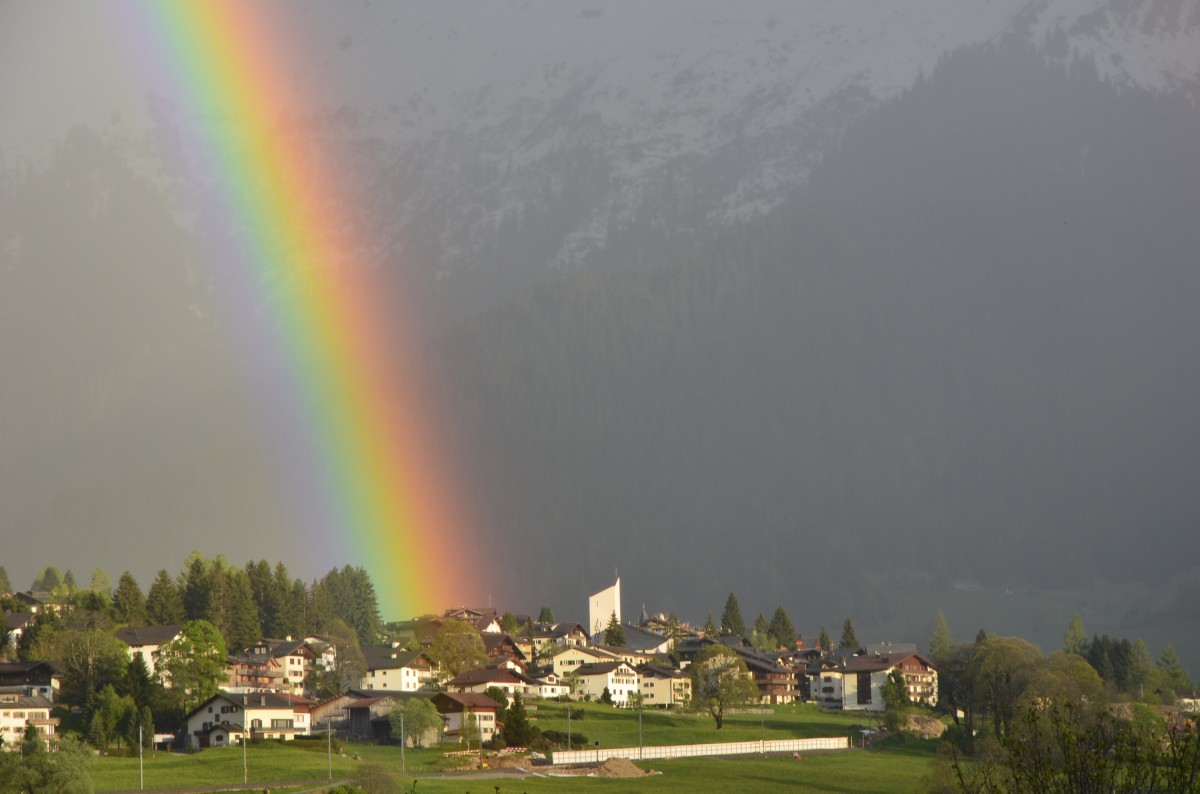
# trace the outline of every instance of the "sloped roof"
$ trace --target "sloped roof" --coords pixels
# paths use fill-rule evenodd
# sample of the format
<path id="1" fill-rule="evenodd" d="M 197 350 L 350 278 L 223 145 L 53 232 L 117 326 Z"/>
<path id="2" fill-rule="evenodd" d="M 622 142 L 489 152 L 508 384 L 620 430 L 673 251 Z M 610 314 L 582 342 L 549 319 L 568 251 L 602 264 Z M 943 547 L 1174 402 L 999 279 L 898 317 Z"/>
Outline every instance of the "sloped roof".
<path id="1" fill-rule="evenodd" d="M 174 639 L 181 632 L 182 624 L 171 624 L 162 626 L 129 626 L 119 629 L 114 633 L 116 637 L 130 647 L 139 647 L 149 645 L 161 645 Z"/>

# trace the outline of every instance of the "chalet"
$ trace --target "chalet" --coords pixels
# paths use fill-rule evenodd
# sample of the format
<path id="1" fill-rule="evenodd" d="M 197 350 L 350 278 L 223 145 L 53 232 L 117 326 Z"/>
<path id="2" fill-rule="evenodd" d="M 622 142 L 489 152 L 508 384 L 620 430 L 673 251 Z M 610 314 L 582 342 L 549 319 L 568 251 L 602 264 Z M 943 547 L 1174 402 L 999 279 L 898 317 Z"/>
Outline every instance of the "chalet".
<path id="1" fill-rule="evenodd" d="M 360 680 L 359 687 L 365 690 L 391 690 L 403 692 L 413 692 L 432 689 L 435 682 L 435 665 L 423 650 L 409 651 L 389 646 L 366 646 L 362 649 L 366 664 L 366 670 Z"/>
<path id="2" fill-rule="evenodd" d="M 7 692 L 0 692 L 0 749 L 13 749 L 19 746 L 27 725 L 33 725 L 48 743 L 53 743 L 59 720 L 50 716 L 53 705 L 51 701 L 39 695 L 29 695 Z"/>
<path id="3" fill-rule="evenodd" d="M 510 701 L 514 694 L 520 694 L 524 697 L 529 691 L 528 681 L 526 677 L 506 668 L 486 668 L 488 669 L 465 671 L 446 683 L 447 690 L 453 692 L 469 692 L 484 693 L 488 688 L 495 687 L 503 691 Z"/>
<path id="4" fill-rule="evenodd" d="M 810 664 L 807 671 L 811 681 L 811 698 L 821 706 L 846 710 L 884 711 L 885 706 L 882 696 L 882 689 L 893 670 L 899 670 L 904 676 L 912 701 L 932 706 L 937 704 L 937 671 L 931 663 L 919 654 L 907 653 L 891 656 L 863 652 L 829 657 Z"/>
<path id="5" fill-rule="evenodd" d="M 794 670 L 780 663 L 776 654 L 758 652 L 754 650 L 739 647 L 735 649 L 746 665 L 760 693 L 760 702 L 772 704 L 793 703 L 796 698 L 796 679 Z"/>
<path id="6" fill-rule="evenodd" d="M 442 616 L 446 619 L 453 619 L 466 621 L 472 625 L 482 634 L 502 634 L 504 632 L 495 608 L 477 609 L 463 607 L 458 609 L 447 610 Z"/>
<path id="7" fill-rule="evenodd" d="M 158 674 L 157 662 L 160 647 L 180 636 L 182 626 L 177 624 L 163 626 L 150 626 L 124 627 L 115 631 L 115 636 L 127 646 L 130 661 L 139 656 L 141 657 L 152 677 Z"/>
<path id="8" fill-rule="evenodd" d="M 443 718 L 445 735 L 449 737 L 461 737 L 469 741 L 473 737 L 463 737 L 463 730 L 467 715 L 473 715 L 476 721 L 477 729 L 484 742 L 491 741 L 497 730 L 496 710 L 499 705 L 486 695 L 475 693 L 453 693 L 443 692 L 433 695 L 432 700 L 438 712 Z"/>
<path id="9" fill-rule="evenodd" d="M 313 637 L 297 640 L 288 637 L 284 639 L 264 639 L 245 649 L 239 657 L 251 663 L 247 667 L 255 667 L 254 662 L 259 662 L 258 667 L 271 672 L 279 671 L 283 676 L 274 681 L 272 691 L 287 692 L 297 695 L 305 694 L 309 675 L 314 669 L 327 667 L 333 663 L 331 646 L 318 638 Z M 261 664 L 270 659 L 273 664 Z"/>
<path id="10" fill-rule="evenodd" d="M 623 660 L 589 663 L 581 665 L 574 671 L 579 675 L 581 693 L 595 700 L 601 699 L 606 688 L 615 706 L 630 706 L 630 696 L 639 692 L 637 671 Z"/>
<path id="11" fill-rule="evenodd" d="M 247 729 L 251 740 L 257 738 L 291 740 L 297 735 L 308 733 L 310 729 L 312 702 L 307 699 L 273 693 L 235 694 L 220 692 L 204 702 L 185 717 L 183 727 L 183 741 L 186 748 L 202 748 L 227 744 L 231 738 L 241 739 Z"/>
<path id="12" fill-rule="evenodd" d="M 644 706 L 656 706 L 664 708 L 686 706 L 690 704 L 692 692 L 691 678 L 684 671 L 667 665 L 655 664 L 643 664 L 637 668 L 639 684 L 638 690 L 642 697 Z"/>
<path id="13" fill-rule="evenodd" d="M 233 694 L 267 692 L 283 694 L 292 692 L 292 688 L 280 661 L 267 655 L 244 655 L 227 657 L 225 669 L 226 677 L 224 689 Z"/>
<path id="14" fill-rule="evenodd" d="M 482 637 L 486 653 L 491 660 L 498 661 L 509 659 L 516 661 L 523 667 L 529 658 L 529 654 L 524 651 L 513 637 L 507 634 L 483 633 Z"/>
<path id="15" fill-rule="evenodd" d="M 0 662 L 0 687 L 18 690 L 26 695 L 37 695 L 53 703 L 56 688 L 56 673 L 50 663 L 42 661 L 29 661 L 25 662 Z"/>

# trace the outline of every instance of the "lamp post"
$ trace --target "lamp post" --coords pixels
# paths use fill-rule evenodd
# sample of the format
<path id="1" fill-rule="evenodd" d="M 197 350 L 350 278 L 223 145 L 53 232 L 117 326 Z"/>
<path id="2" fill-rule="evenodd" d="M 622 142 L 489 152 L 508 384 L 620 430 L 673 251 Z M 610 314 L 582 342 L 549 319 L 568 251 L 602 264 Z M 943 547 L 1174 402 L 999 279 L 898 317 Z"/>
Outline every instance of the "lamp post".
<path id="1" fill-rule="evenodd" d="M 328 779 L 332 781 L 332 766 L 331 743 L 331 718 L 327 714 L 327 752 L 328 774 Z"/>
<path id="2" fill-rule="evenodd" d="M 569 703 L 566 708 L 567 723 L 568 731 L 568 746 L 567 750 L 569 751 L 572 749 L 571 728 L 571 707 Z"/>
<path id="3" fill-rule="evenodd" d="M 139 724 L 139 789 L 144 791 L 144 777 L 143 754 L 143 748 L 144 744 L 143 735 L 143 726 Z"/>
<path id="4" fill-rule="evenodd" d="M 404 724 L 405 715 L 403 705 L 401 705 L 400 712 L 401 742 L 401 767 L 402 775 L 406 773 L 405 750 L 407 741 Z"/>

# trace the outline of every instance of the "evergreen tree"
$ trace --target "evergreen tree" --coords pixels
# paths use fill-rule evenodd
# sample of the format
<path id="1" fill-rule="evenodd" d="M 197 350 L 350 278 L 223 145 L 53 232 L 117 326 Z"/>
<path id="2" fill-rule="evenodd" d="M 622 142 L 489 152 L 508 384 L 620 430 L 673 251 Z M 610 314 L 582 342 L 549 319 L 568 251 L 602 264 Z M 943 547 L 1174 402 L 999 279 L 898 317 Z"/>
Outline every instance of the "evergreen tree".
<path id="1" fill-rule="evenodd" d="M 857 638 L 850 618 L 848 617 L 844 621 L 841 637 L 839 643 L 839 648 L 846 649 L 853 649 L 861 647 Z"/>
<path id="2" fill-rule="evenodd" d="M 1189 680 L 1187 673 L 1178 654 L 1172 644 L 1168 643 L 1162 652 L 1157 665 L 1164 674 L 1170 686 L 1177 691 L 1188 688 Z"/>
<path id="3" fill-rule="evenodd" d="M 107 573 L 101 568 L 97 567 L 93 572 L 89 589 L 94 592 L 108 594 L 112 588 L 111 581 Z"/>
<path id="4" fill-rule="evenodd" d="M 227 647 L 236 653 L 262 639 L 262 630 L 257 607 L 253 597 L 248 575 L 243 570 L 234 570 L 228 575 L 229 599 L 228 626 L 224 635 Z"/>
<path id="5" fill-rule="evenodd" d="M 751 636 L 752 642 L 756 648 L 765 649 L 769 648 L 772 643 L 772 639 L 770 635 L 770 627 L 768 621 L 762 613 L 759 613 L 755 620 Z"/>
<path id="6" fill-rule="evenodd" d="M 548 623 L 553 624 L 555 621 L 552 610 L 547 606 L 542 606 L 537 619 L 539 623 Z"/>
<path id="7" fill-rule="evenodd" d="M 625 647 L 626 639 L 624 632 L 623 627 L 617 617 L 615 610 L 613 610 L 605 630 L 604 635 L 605 644 L 610 646 L 619 647 Z"/>
<path id="8" fill-rule="evenodd" d="M 519 628 L 518 620 L 514 614 L 510 611 L 506 611 L 501 618 L 501 626 L 504 631 L 509 634 L 516 634 Z"/>
<path id="9" fill-rule="evenodd" d="M 33 584 L 32 589 L 36 591 L 53 591 L 61 585 L 62 581 L 61 573 L 56 566 L 47 566 L 40 577 Z"/>
<path id="10" fill-rule="evenodd" d="M 117 587 L 113 595 L 114 617 L 118 623 L 134 626 L 145 625 L 147 617 L 146 610 L 146 601 L 135 579 L 129 571 L 125 571 L 119 578 Z"/>
<path id="11" fill-rule="evenodd" d="M 794 648 L 797 631 L 790 617 L 782 605 L 778 605 L 772 617 L 769 628 L 770 634 L 775 640 L 777 648 Z"/>
<path id="12" fill-rule="evenodd" d="M 276 600 L 271 569 L 266 560 L 261 560 L 246 563 L 245 569 L 251 589 L 252 596 L 258 609 L 262 625 L 262 633 L 264 637 L 278 637 L 283 636 L 277 631 L 278 621 L 278 604 Z"/>
<path id="13" fill-rule="evenodd" d="M 147 594 L 145 609 L 147 622 L 151 625 L 170 625 L 181 623 L 185 617 L 185 612 L 182 597 L 176 584 L 164 569 L 159 571 Z"/>
<path id="14" fill-rule="evenodd" d="M 715 637 L 719 635 L 719 632 L 710 612 L 707 616 L 706 621 L 701 631 L 704 637 Z"/>
<path id="15" fill-rule="evenodd" d="M 1069 625 L 1065 633 L 1064 637 L 1063 652 L 1076 654 L 1081 656 L 1085 655 L 1087 646 L 1087 640 L 1085 630 L 1079 615 L 1075 615 Z"/>
<path id="16" fill-rule="evenodd" d="M 512 703 L 506 711 L 504 723 L 506 742 L 511 746 L 529 747 L 532 743 L 534 738 L 534 729 L 529 719 L 527 711 L 520 693 L 514 693 Z"/>
<path id="17" fill-rule="evenodd" d="M 745 635 L 746 631 L 744 622 L 738 601 L 734 593 L 730 592 L 726 602 L 722 616 L 720 629 L 722 634 L 741 636 Z"/>
<path id="18" fill-rule="evenodd" d="M 297 637 L 303 634 L 302 616 L 303 612 L 303 601 L 297 603 L 294 598 L 295 590 L 293 581 L 287 568 L 282 562 L 278 562 L 273 572 L 270 596 L 270 600 L 276 609 L 272 629 L 273 633 L 265 636 L 284 637 Z"/>
<path id="19" fill-rule="evenodd" d="M 182 579 L 181 585 L 182 599 L 186 619 L 190 621 L 208 619 L 212 597 L 213 584 L 205 558 L 194 552 L 189 558 L 181 575 Z"/>
<path id="20" fill-rule="evenodd" d="M 975 638 L 975 644 L 978 645 L 986 641 L 990 637 L 984 628 L 980 628 Z"/>
<path id="21" fill-rule="evenodd" d="M 823 651 L 828 652 L 833 650 L 833 645 L 832 640 L 825 626 L 822 626 L 819 633 L 818 644 L 818 648 Z"/>
<path id="22" fill-rule="evenodd" d="M 952 650 L 952 638 L 944 614 L 939 610 L 935 622 L 935 626 L 929 640 L 929 647 L 930 657 L 935 663 L 948 658 Z"/>
<path id="23" fill-rule="evenodd" d="M 78 588 L 76 578 L 72 570 L 68 569 L 64 575 L 62 584 L 65 588 L 68 594 L 74 593 Z"/>
<path id="24" fill-rule="evenodd" d="M 0 564 L 0 595 L 7 595 L 12 593 L 12 587 L 7 572 L 4 567 Z"/>

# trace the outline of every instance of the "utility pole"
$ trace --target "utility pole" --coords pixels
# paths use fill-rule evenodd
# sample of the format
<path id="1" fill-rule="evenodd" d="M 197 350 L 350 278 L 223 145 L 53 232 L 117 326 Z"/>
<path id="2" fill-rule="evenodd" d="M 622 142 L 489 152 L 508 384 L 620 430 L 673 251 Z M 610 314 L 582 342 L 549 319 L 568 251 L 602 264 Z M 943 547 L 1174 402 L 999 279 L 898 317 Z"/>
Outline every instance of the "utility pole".
<path id="1" fill-rule="evenodd" d="M 332 781 L 332 766 L 331 743 L 331 727 L 330 716 L 327 715 L 327 750 L 328 772 L 328 779 Z"/>
<path id="2" fill-rule="evenodd" d="M 144 744 L 143 737 L 143 726 L 139 724 L 139 789 L 144 791 L 144 776 L 143 753 L 143 748 Z"/>
<path id="3" fill-rule="evenodd" d="M 400 709 L 401 743 L 401 767 L 402 775 L 406 773 L 405 750 L 407 741 L 404 724 L 405 713 L 404 713 L 403 704 Z"/>
<path id="4" fill-rule="evenodd" d="M 243 755 L 243 760 L 244 784 L 248 784 L 247 742 L 248 737 L 247 735 L 249 728 L 246 708 L 248 704 L 248 699 L 245 691 L 243 695 L 242 726 L 242 735 L 241 740 Z"/>
<path id="5" fill-rule="evenodd" d="M 567 750 L 569 751 L 573 748 L 571 737 L 571 707 L 569 703 L 566 708 L 567 721 L 568 731 L 568 746 Z"/>

